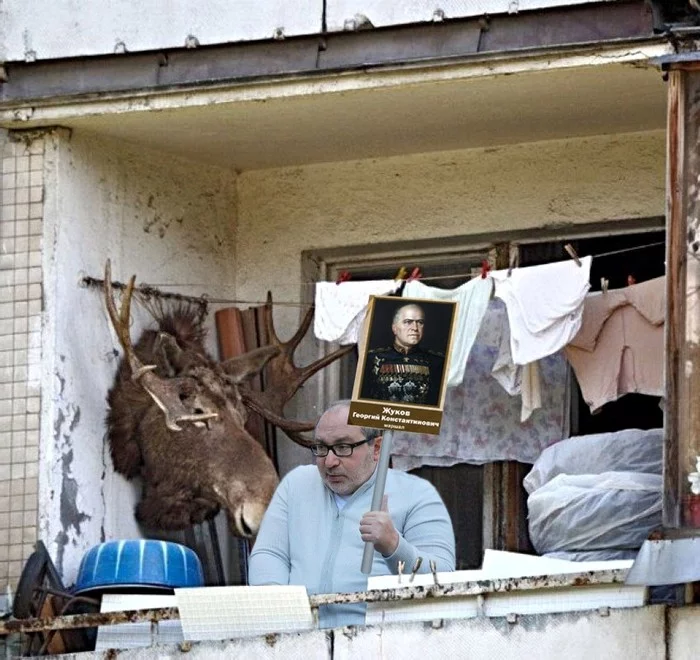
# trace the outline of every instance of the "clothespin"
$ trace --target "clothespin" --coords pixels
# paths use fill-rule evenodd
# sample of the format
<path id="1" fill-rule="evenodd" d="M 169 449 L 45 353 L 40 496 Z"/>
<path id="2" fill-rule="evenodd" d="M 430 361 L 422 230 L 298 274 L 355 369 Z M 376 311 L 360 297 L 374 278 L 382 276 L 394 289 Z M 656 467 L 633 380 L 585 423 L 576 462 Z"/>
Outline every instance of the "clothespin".
<path id="1" fill-rule="evenodd" d="M 394 278 L 394 280 L 404 280 L 406 277 L 408 273 L 407 269 L 405 266 L 401 266 Z"/>
<path id="2" fill-rule="evenodd" d="M 636 277 L 632 274 L 628 274 L 627 279 L 627 286 L 631 286 L 637 283 L 637 281 Z"/>
<path id="3" fill-rule="evenodd" d="M 609 284 L 609 280 L 603 277 L 601 277 L 601 290 L 603 294 L 607 294 Z"/>
<path id="4" fill-rule="evenodd" d="M 512 273 L 513 268 L 515 268 L 519 263 L 519 250 L 513 250 L 510 255 L 509 266 L 507 276 L 510 277 Z"/>
<path id="5" fill-rule="evenodd" d="M 569 255 L 580 268 L 582 264 L 575 250 L 571 244 L 567 244 L 563 247 Z"/>
<path id="6" fill-rule="evenodd" d="M 416 560 L 412 569 L 412 571 L 411 575 L 409 579 L 409 583 L 413 582 L 413 580 L 419 569 L 421 565 L 423 560 L 422 556 L 419 556 Z"/>
<path id="7" fill-rule="evenodd" d="M 342 271 L 339 275 L 336 281 L 336 285 L 338 285 L 351 279 L 351 275 L 350 275 L 349 271 Z"/>
<path id="8" fill-rule="evenodd" d="M 437 575 L 437 571 L 436 564 L 435 560 L 432 559 L 428 561 L 433 578 L 435 586 L 439 584 Z"/>
<path id="9" fill-rule="evenodd" d="M 491 267 L 488 261 L 486 260 L 482 260 L 481 273 L 481 278 L 484 279 L 486 278 L 488 273 L 491 269 Z"/>
<path id="10" fill-rule="evenodd" d="M 398 564 L 398 584 L 401 584 L 402 576 L 405 566 L 405 561 L 399 561 Z"/>
<path id="11" fill-rule="evenodd" d="M 420 279 L 422 277 L 422 273 L 420 267 L 415 267 L 407 278 L 407 282 L 414 280 Z"/>

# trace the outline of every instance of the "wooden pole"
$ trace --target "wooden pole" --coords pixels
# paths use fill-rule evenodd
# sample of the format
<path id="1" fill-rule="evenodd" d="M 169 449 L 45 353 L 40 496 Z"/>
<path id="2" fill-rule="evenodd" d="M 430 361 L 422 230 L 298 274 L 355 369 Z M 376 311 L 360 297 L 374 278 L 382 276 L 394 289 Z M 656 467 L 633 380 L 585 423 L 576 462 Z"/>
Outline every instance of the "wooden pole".
<path id="1" fill-rule="evenodd" d="M 686 246 L 683 195 L 683 157 L 685 149 L 684 141 L 683 100 L 685 95 L 684 84 L 684 71 L 670 71 L 669 78 L 668 127 L 667 136 L 667 194 L 666 203 L 667 225 L 666 237 L 667 247 L 666 263 L 667 287 L 665 342 L 666 375 L 665 418 L 663 520 L 664 527 L 677 528 L 681 525 L 680 508 L 679 441 L 682 431 L 682 382 L 682 349 L 684 341 L 685 317 L 685 262 Z"/>

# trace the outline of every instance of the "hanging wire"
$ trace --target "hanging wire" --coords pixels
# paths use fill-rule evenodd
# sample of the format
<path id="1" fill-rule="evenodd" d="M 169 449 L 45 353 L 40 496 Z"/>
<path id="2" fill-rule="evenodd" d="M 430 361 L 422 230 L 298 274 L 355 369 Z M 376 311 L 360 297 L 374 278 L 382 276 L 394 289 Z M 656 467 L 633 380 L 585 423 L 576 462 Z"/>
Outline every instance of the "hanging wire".
<path id="1" fill-rule="evenodd" d="M 192 296 L 171 292 L 167 292 L 154 288 L 159 286 L 178 287 L 186 287 L 207 286 L 207 284 L 197 283 L 158 283 L 134 288 L 134 292 L 146 298 L 159 298 L 191 303 L 202 306 L 203 310 L 210 304 L 245 305 L 260 305 L 265 304 L 266 300 L 254 300 L 219 298 L 210 297 L 205 294 L 198 296 Z M 475 266 L 473 270 L 469 272 L 430 276 L 422 276 L 417 280 L 422 282 L 451 279 L 472 279 L 481 276 L 481 266 Z M 664 245 L 666 241 L 657 242 L 591 255 L 595 259 Z M 273 306 L 280 307 L 310 307 L 314 303 L 297 301 L 272 301 Z M 104 280 L 87 276 L 82 278 L 82 285 L 92 288 L 103 288 Z M 116 289 L 125 289 L 126 285 L 120 282 L 113 282 L 112 286 Z M 317 282 L 306 282 L 301 285 L 310 286 L 315 286 Z M 206 311 L 202 311 L 205 316 Z"/>

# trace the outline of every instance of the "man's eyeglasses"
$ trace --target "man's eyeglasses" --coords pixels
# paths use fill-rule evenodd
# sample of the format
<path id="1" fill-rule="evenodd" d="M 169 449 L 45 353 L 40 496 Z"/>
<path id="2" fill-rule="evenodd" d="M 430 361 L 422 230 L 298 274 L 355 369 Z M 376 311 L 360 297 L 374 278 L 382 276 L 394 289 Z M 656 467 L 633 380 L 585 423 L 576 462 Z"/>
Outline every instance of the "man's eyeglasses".
<path id="1" fill-rule="evenodd" d="M 340 443 L 333 445 L 328 445 L 320 443 L 313 445 L 310 447 L 312 454 L 316 457 L 326 457 L 330 450 L 338 457 L 348 457 L 352 455 L 354 448 L 363 444 L 367 443 L 372 439 L 367 439 L 354 443 Z"/>

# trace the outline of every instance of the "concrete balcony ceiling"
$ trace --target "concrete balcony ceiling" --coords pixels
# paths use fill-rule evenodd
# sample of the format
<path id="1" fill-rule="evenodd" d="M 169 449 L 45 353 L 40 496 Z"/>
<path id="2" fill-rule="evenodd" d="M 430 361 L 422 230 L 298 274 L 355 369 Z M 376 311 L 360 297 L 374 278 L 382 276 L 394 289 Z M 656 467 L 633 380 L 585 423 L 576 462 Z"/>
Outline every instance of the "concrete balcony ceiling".
<path id="1" fill-rule="evenodd" d="M 664 129 L 667 90 L 658 69 L 616 64 L 414 84 L 403 86 L 357 89 L 348 91 L 305 94 L 300 88 L 297 95 L 255 100 L 245 100 L 179 107 L 88 114 L 77 109 L 74 116 L 58 117 L 55 123 L 82 131 L 90 131 L 184 157 L 241 170 L 479 147 L 565 138 Z"/>

